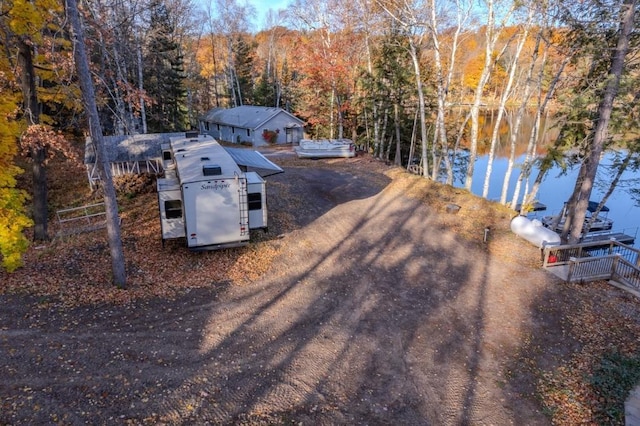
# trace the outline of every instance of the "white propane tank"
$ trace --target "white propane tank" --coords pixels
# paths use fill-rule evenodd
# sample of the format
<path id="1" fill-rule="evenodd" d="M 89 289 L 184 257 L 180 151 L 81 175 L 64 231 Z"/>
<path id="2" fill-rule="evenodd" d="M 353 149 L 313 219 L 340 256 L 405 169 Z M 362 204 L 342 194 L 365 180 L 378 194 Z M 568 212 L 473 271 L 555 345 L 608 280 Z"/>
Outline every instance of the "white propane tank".
<path id="1" fill-rule="evenodd" d="M 512 232 L 538 247 L 538 248 L 542 248 L 553 245 L 559 245 L 561 241 L 559 235 L 553 231 L 543 226 L 539 220 L 530 220 L 523 216 L 516 216 L 512 220 L 510 225 Z"/>

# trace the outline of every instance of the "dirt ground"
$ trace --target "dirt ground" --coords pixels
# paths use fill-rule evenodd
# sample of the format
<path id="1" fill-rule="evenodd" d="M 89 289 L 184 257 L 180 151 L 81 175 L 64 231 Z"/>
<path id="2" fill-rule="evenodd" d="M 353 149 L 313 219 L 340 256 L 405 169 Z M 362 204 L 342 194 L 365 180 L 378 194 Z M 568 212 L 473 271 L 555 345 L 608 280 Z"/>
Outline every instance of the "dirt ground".
<path id="1" fill-rule="evenodd" d="M 269 208 L 276 224 L 266 240 L 278 250 L 267 272 L 258 279 L 240 284 L 228 281 L 178 292 L 174 297 L 135 300 L 126 304 L 109 303 L 81 305 L 69 308 L 27 293 L 0 294 L 0 424 L 353 424 L 460 425 L 550 424 L 535 393 L 540 370 L 550 370 L 579 347 L 569 330 L 566 307 L 588 296 L 584 287 L 566 286 L 539 268 L 538 251 L 513 237 L 508 230 L 508 214 L 495 218 L 486 244 L 483 240 L 483 224 L 465 233 L 460 221 L 479 212 L 482 204 L 465 204 L 458 215 L 447 214 L 441 205 L 428 204 L 414 193 L 419 178 L 396 182 L 382 164 L 361 165 L 363 158 L 301 162 L 282 158 L 286 173 L 269 177 Z M 636 312 L 635 302 L 615 289 L 600 286 L 602 297 L 619 299 Z M 185 271 L 184 281 L 200 270 Z M 286 230 L 277 223 L 292 222 Z"/>

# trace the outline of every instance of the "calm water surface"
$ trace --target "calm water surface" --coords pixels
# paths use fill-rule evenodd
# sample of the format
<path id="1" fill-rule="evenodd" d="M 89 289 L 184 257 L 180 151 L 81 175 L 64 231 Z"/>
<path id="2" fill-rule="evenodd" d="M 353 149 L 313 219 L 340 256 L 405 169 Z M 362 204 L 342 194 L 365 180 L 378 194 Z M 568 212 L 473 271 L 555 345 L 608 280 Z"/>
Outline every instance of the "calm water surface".
<path id="1" fill-rule="evenodd" d="M 548 206 L 546 211 L 537 213 L 539 216 L 559 213 L 564 203 L 569 197 L 573 190 L 578 171 L 577 167 L 563 175 L 558 167 L 549 172 L 542 184 L 538 193 L 538 201 Z M 614 220 L 613 231 L 623 231 L 629 235 L 635 235 L 640 225 L 640 208 L 624 188 L 617 188 L 607 201 L 606 205 L 611 210 L 605 215 Z M 507 168 L 507 158 L 495 158 L 492 169 L 492 174 L 490 182 L 489 199 L 499 200 L 502 189 L 504 175 Z M 474 176 L 472 188 L 472 192 L 479 195 L 482 193 L 487 165 L 488 156 L 479 157 L 474 168 Z M 520 169 L 514 169 L 510 183 L 508 195 L 508 200 L 511 200 Z M 624 172 L 623 180 L 637 179 L 635 185 L 636 189 L 640 180 L 640 172 Z M 607 188 L 594 188 L 591 199 L 599 202 Z M 606 177 L 602 165 L 598 171 L 599 178 L 606 179 L 607 185 L 611 178 Z M 612 155 L 606 155 L 602 164 L 610 164 Z M 464 182 L 459 180 L 454 183 L 458 187 L 464 187 Z M 537 169 L 529 182 L 534 180 Z M 523 157 L 516 161 L 521 164 Z M 640 242 L 636 239 L 636 248 Z M 524 187 L 520 192 L 521 199 Z"/>

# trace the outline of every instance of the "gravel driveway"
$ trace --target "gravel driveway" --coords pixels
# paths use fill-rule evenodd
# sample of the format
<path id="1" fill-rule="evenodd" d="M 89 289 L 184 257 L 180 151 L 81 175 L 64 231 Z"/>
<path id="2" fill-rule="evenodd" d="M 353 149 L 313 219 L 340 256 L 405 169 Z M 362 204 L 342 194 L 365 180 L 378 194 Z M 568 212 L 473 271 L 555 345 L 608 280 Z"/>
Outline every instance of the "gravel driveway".
<path id="1" fill-rule="evenodd" d="M 270 271 L 258 281 L 244 285 L 224 284 L 185 292 L 175 300 L 147 300 L 124 306 L 103 305 L 70 309 L 40 309 L 37 299 L 18 295 L 0 296 L 0 376 L 0 424 L 401 424 L 412 425 L 435 424 L 549 424 L 549 420 L 539 410 L 518 358 L 530 344 L 530 336 L 547 327 L 545 316 L 536 311 L 536 303 L 549 296 L 549 278 L 543 271 L 515 262 L 505 262 L 439 224 L 438 212 L 393 185 L 379 173 L 362 174 L 348 167 L 334 168 L 289 167 L 284 174 L 272 177 L 271 212 L 286 209 L 299 226 L 276 241 L 281 250 Z M 296 196 L 298 209 L 277 200 L 277 192 L 285 187 Z"/>

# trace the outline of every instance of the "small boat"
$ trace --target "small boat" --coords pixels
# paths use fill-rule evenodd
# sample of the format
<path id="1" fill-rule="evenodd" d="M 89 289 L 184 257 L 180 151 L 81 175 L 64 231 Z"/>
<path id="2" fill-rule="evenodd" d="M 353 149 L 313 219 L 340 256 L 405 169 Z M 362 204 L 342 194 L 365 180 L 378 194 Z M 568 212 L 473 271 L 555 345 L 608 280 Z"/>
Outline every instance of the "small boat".
<path id="1" fill-rule="evenodd" d="M 349 139 L 319 139 L 317 140 L 303 139 L 299 141 L 299 146 L 294 149 L 299 158 L 329 158 L 338 157 L 345 158 L 356 157 L 355 144 Z"/>
<path id="2" fill-rule="evenodd" d="M 591 220 L 591 226 L 588 232 L 598 232 L 611 230 L 613 226 L 613 220 L 600 214 L 605 213 L 609 211 L 609 207 L 603 206 L 599 214 L 594 220 L 592 215 L 596 210 L 599 203 L 594 201 L 589 201 L 584 223 L 585 227 Z M 540 220 L 544 226 L 558 233 L 562 232 L 566 219 L 566 202 L 564 207 L 563 207 L 560 219 L 558 221 L 558 215 L 553 215 L 545 216 Z"/>
<path id="3" fill-rule="evenodd" d="M 545 204 L 544 204 L 537 201 L 527 206 L 526 204 L 525 207 L 527 207 L 527 212 L 535 212 L 546 211 L 547 207 Z M 522 208 L 522 204 L 518 203 L 520 204 L 516 204 L 515 211 L 520 212 Z"/>

